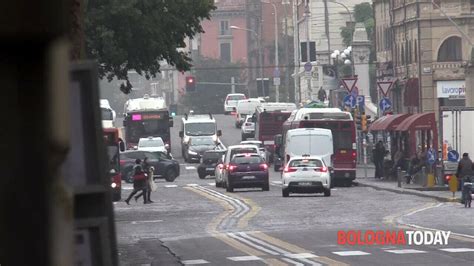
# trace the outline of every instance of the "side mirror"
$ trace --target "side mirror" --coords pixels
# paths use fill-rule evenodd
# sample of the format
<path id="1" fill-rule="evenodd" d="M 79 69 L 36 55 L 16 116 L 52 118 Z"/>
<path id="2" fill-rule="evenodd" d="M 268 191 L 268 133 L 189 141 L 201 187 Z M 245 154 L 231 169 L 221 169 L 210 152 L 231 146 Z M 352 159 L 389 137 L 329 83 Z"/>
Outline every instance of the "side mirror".
<path id="1" fill-rule="evenodd" d="M 182 138 L 184 137 L 184 132 L 182 131 L 179 132 L 179 137 Z"/>
<path id="2" fill-rule="evenodd" d="M 220 130 L 217 131 L 217 135 L 218 137 L 222 136 L 222 131 Z"/>
<path id="3" fill-rule="evenodd" d="M 121 152 L 125 151 L 125 143 L 122 141 L 120 141 L 119 144 L 119 149 Z"/>

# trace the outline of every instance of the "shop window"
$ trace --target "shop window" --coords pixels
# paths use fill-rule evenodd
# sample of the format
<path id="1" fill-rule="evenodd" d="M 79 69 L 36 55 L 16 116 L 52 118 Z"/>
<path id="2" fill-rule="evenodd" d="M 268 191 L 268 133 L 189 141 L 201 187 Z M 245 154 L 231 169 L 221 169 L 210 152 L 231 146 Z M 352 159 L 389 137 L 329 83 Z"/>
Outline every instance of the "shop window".
<path id="1" fill-rule="evenodd" d="M 438 54 L 438 62 L 444 62 L 461 61 L 462 59 L 462 47 L 461 38 L 456 36 L 447 39 L 443 42 L 439 49 Z"/>

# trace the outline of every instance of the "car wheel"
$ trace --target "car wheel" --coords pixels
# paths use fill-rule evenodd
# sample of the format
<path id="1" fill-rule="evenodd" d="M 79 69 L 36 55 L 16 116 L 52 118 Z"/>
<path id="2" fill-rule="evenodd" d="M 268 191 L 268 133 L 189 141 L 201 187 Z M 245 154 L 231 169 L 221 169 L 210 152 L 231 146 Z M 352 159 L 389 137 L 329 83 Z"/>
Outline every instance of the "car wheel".
<path id="1" fill-rule="evenodd" d="M 221 187 L 222 187 L 222 183 L 216 180 L 215 182 L 215 186 L 216 188 Z"/>
<path id="2" fill-rule="evenodd" d="M 269 191 L 270 189 L 269 183 L 265 183 L 263 187 L 262 186 L 262 191 Z"/>
<path id="3" fill-rule="evenodd" d="M 206 175 L 202 173 L 199 173 L 199 178 L 201 179 L 205 179 Z"/>
<path id="4" fill-rule="evenodd" d="M 324 196 L 327 197 L 331 196 L 331 189 L 325 189 L 324 192 Z"/>
<path id="5" fill-rule="evenodd" d="M 289 197 L 289 193 L 288 189 L 282 189 L 282 197 Z"/>
<path id="6" fill-rule="evenodd" d="M 229 192 L 234 192 L 234 189 L 232 185 L 230 184 L 226 184 L 226 191 Z"/>
<path id="7" fill-rule="evenodd" d="M 173 182 L 176 178 L 176 174 L 175 170 L 171 169 L 169 169 L 166 171 L 165 180 L 168 182 Z"/>

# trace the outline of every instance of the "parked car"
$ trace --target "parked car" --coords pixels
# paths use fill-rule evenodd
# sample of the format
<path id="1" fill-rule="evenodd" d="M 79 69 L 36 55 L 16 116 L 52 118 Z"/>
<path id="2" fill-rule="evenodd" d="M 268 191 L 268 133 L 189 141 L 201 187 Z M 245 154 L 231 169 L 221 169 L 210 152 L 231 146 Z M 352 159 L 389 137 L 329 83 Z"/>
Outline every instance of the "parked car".
<path id="1" fill-rule="evenodd" d="M 215 169 L 218 164 L 219 161 L 222 157 L 225 151 L 223 150 L 218 151 L 216 150 L 210 150 L 205 152 L 201 158 L 201 162 L 197 169 L 198 175 L 200 179 L 204 179 L 207 175 L 214 176 L 215 174 Z"/>
<path id="2" fill-rule="evenodd" d="M 164 143 L 164 142 L 161 137 L 150 137 L 146 138 L 140 138 L 138 143 L 137 150 L 145 151 L 149 151 L 153 152 L 158 151 L 166 153 L 169 153 L 169 145 Z"/>
<path id="3" fill-rule="evenodd" d="M 184 156 L 185 161 L 187 162 L 200 161 L 201 156 L 207 151 L 216 149 L 219 143 L 219 142 L 214 140 L 213 138 L 209 136 L 204 136 L 206 137 L 191 137 L 189 140 Z"/>
<path id="4" fill-rule="evenodd" d="M 326 164 L 321 156 L 293 156 L 289 161 L 285 167 L 282 174 L 282 197 L 288 197 L 290 193 L 323 193 L 327 197 L 331 195 L 331 180 L 330 176 L 331 168 Z"/>
<path id="5" fill-rule="evenodd" d="M 180 167 L 179 162 L 171 158 L 171 156 L 166 153 L 162 152 L 152 152 L 136 150 L 129 150 L 120 154 L 120 160 L 122 175 L 123 179 L 127 182 L 132 183 L 133 181 L 133 167 L 137 158 L 142 160 L 147 156 L 149 164 L 155 168 L 154 175 L 153 179 L 160 178 L 164 178 L 168 182 L 172 182 L 179 176 L 180 172 Z"/>
<path id="6" fill-rule="evenodd" d="M 260 187 L 264 191 L 269 191 L 269 181 L 268 166 L 259 153 L 247 153 L 245 154 L 236 154 L 231 160 L 229 164 L 225 166 L 224 182 L 227 192 L 233 192 L 235 188 L 243 188 Z"/>
<path id="7" fill-rule="evenodd" d="M 246 116 L 243 123 L 241 127 L 241 138 L 243 142 L 249 138 L 254 138 L 255 136 L 255 124 L 253 121 L 252 116 L 248 115 L 249 116 Z"/>

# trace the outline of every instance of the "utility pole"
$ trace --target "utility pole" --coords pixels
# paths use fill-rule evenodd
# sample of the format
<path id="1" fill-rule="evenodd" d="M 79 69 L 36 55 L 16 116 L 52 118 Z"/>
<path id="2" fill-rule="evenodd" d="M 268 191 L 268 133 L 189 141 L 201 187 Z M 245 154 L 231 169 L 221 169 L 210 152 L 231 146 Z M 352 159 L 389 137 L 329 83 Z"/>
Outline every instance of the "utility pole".
<path id="1" fill-rule="evenodd" d="M 233 77 L 231 77 L 231 93 L 234 94 L 235 92 L 235 78 Z"/>
<path id="2" fill-rule="evenodd" d="M 288 32 L 288 19 L 287 6 L 289 5 L 289 1 L 284 1 L 283 3 L 284 7 L 285 23 L 285 66 L 286 64 L 285 73 L 285 87 L 287 92 L 286 97 L 286 102 L 289 102 L 290 96 L 290 89 L 289 91 L 290 83 L 290 76 L 289 69 L 290 71 L 289 64 L 290 64 L 289 59 L 289 53 Z"/>
<path id="3" fill-rule="evenodd" d="M 329 16 L 327 0 L 323 0 L 324 4 L 325 22 L 325 33 L 327 37 L 328 51 L 328 61 L 330 64 L 331 59 L 330 55 L 331 55 L 330 34 L 329 27 Z"/>
<path id="4" fill-rule="evenodd" d="M 306 35 L 306 48 L 307 62 L 311 64 L 310 51 L 310 42 L 309 44 L 310 38 L 309 30 L 310 16 L 310 12 L 309 1 L 306 2 L 305 12 L 304 15 L 305 13 Z M 307 92 L 310 96 L 311 94 L 311 77 L 307 77 Z M 302 100 L 300 96 L 300 101 Z"/>

